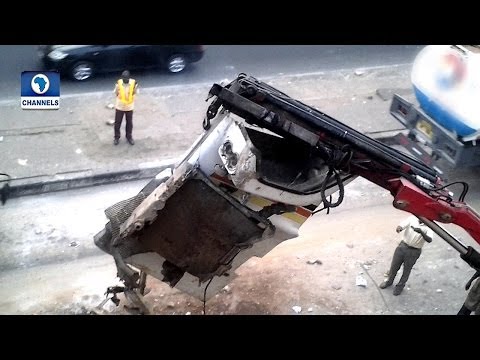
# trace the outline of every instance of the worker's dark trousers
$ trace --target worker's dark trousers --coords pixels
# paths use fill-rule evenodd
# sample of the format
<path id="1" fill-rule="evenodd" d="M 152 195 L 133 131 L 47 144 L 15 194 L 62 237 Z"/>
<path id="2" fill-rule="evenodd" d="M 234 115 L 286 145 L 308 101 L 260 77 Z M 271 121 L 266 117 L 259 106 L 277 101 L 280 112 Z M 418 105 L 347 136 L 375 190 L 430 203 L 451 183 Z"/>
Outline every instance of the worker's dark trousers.
<path id="1" fill-rule="evenodd" d="M 480 278 L 477 278 L 471 287 L 468 294 L 466 299 L 463 305 L 464 307 L 472 312 L 476 315 L 480 315 Z"/>
<path id="2" fill-rule="evenodd" d="M 410 273 L 414 265 L 421 254 L 421 249 L 414 248 L 407 245 L 405 242 L 401 241 L 401 242 L 397 247 L 394 253 L 391 265 L 387 282 L 392 284 L 403 262 L 403 272 L 400 280 L 397 286 L 403 288 L 408 280 Z"/>
<path id="3" fill-rule="evenodd" d="M 115 139 L 119 139 L 121 134 L 120 130 L 123 118 L 124 114 L 125 115 L 126 121 L 126 138 L 128 139 L 132 139 L 133 121 L 132 122 L 133 114 L 133 110 L 131 111 L 123 111 L 116 109 L 115 116 L 114 133 L 114 137 Z"/>
<path id="4" fill-rule="evenodd" d="M 461 308 L 457 314 L 458 315 L 470 315 L 472 311 L 469 309 L 463 304 Z"/>

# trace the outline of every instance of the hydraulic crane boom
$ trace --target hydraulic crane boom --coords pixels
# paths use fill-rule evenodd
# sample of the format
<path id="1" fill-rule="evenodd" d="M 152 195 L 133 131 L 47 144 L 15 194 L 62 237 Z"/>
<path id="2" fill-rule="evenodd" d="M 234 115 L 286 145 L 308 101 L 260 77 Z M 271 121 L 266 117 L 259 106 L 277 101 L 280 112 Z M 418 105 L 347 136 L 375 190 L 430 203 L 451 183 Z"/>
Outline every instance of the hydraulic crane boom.
<path id="1" fill-rule="evenodd" d="M 436 233 L 453 246 L 470 266 L 480 270 L 480 255 L 474 248 L 465 246 L 435 222 L 456 224 L 464 229 L 480 244 L 480 215 L 464 201 L 469 185 L 463 182 L 464 189 L 458 201 L 454 200 L 441 179 L 434 170 L 413 157 L 396 150 L 365 135 L 325 114 L 320 111 L 291 98 L 257 79 L 241 74 L 237 79 L 225 87 L 215 84 L 210 91 L 210 95 L 215 95 L 218 99 L 210 106 L 204 125 L 208 125 L 208 119 L 213 116 L 220 105 L 241 116 L 249 123 L 266 128 L 287 137 L 292 137 L 303 140 L 316 149 L 329 165 L 331 174 L 336 174 L 340 171 L 345 171 L 362 177 L 390 191 L 394 199 L 393 204 L 395 208 L 409 212 L 420 218 Z M 339 206 L 323 201 L 328 205 Z"/>

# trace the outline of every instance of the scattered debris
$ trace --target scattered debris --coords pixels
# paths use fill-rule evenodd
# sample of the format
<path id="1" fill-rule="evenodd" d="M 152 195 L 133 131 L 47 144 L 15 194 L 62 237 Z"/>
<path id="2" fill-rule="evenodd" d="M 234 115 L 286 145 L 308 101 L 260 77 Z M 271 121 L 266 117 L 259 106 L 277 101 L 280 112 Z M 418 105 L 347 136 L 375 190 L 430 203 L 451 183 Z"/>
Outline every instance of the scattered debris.
<path id="1" fill-rule="evenodd" d="M 24 166 L 28 165 L 27 164 L 28 159 L 17 159 L 18 164 Z"/>
<path id="2" fill-rule="evenodd" d="M 109 109 L 113 109 L 114 107 L 115 106 L 111 103 L 110 103 L 105 106 Z"/>
<path id="3" fill-rule="evenodd" d="M 373 265 L 373 261 L 369 260 L 364 262 L 363 263 L 363 264 L 369 266 Z"/>
<path id="4" fill-rule="evenodd" d="M 0 142 L 2 142 L 4 137 L 2 136 L 0 136 Z"/>
<path id="5" fill-rule="evenodd" d="M 425 279 L 423 280 L 423 284 L 425 284 L 429 281 L 426 279 Z"/>
<path id="6" fill-rule="evenodd" d="M 34 229 L 36 230 L 34 231 L 36 235 L 38 235 L 42 233 L 42 230 L 38 229 Z"/>
<path id="7" fill-rule="evenodd" d="M 191 315 L 191 312 L 189 311 L 184 314 L 186 315 Z"/>
<path id="8" fill-rule="evenodd" d="M 167 308 L 174 308 L 175 305 L 174 302 L 170 302 L 167 304 Z"/>
<path id="9" fill-rule="evenodd" d="M 224 292 L 226 293 L 230 293 L 231 291 L 231 287 L 228 285 L 226 285 L 223 289 Z"/>
<path id="10" fill-rule="evenodd" d="M 115 121 L 113 120 L 107 120 L 106 123 L 108 125 L 114 125 Z"/>
<path id="11" fill-rule="evenodd" d="M 357 76 L 361 76 L 365 74 L 365 70 L 360 69 L 356 69 L 358 70 L 355 70 L 354 74 Z"/>
<path id="12" fill-rule="evenodd" d="M 372 100 L 373 98 L 374 97 L 370 95 L 367 97 L 368 100 Z"/>
<path id="13" fill-rule="evenodd" d="M 449 247 L 448 246 L 446 250 L 449 251 L 451 251 L 453 249 Z"/>
<path id="14" fill-rule="evenodd" d="M 356 97 L 352 97 L 351 100 L 354 101 L 356 100 Z"/>
<path id="15" fill-rule="evenodd" d="M 310 306 L 307 310 L 307 312 L 313 312 L 313 308 L 311 307 Z"/>
<path id="16" fill-rule="evenodd" d="M 316 259 L 317 260 L 309 260 L 305 263 L 312 265 L 316 264 L 321 265 L 322 265 L 322 262 L 320 260 Z"/>
<path id="17" fill-rule="evenodd" d="M 73 114 L 75 112 L 73 110 L 69 110 L 69 114 Z"/>
<path id="18" fill-rule="evenodd" d="M 367 270 L 368 270 L 372 267 L 371 266 L 364 264 L 363 263 L 362 267 Z"/>
<path id="19" fill-rule="evenodd" d="M 454 264 L 454 268 L 459 269 L 460 267 L 458 265 Z"/>
<path id="20" fill-rule="evenodd" d="M 354 246 L 354 245 L 349 243 L 350 244 L 345 245 L 349 248 L 353 248 Z"/>
<path id="21" fill-rule="evenodd" d="M 363 276 L 359 275 L 357 275 L 356 280 L 356 286 L 367 287 L 367 281 Z"/>
<path id="22" fill-rule="evenodd" d="M 80 245 L 76 242 L 74 241 L 73 241 L 68 245 L 71 247 L 76 247 Z"/>
<path id="23" fill-rule="evenodd" d="M 436 292 L 438 293 L 442 293 L 443 292 L 442 289 L 437 289 Z"/>
<path id="24" fill-rule="evenodd" d="M 299 306 L 293 306 L 292 309 L 295 313 L 300 313 L 302 310 L 303 309 Z"/>
<path id="25" fill-rule="evenodd" d="M 83 151 L 79 148 L 78 148 L 74 151 L 78 154 L 81 154 L 82 152 Z"/>

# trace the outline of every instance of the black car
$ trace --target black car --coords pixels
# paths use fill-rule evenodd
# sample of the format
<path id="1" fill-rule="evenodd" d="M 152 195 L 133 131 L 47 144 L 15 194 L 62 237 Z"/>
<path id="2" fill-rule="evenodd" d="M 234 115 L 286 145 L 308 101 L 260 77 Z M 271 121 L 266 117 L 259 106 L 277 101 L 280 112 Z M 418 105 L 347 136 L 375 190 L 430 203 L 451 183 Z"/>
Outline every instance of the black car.
<path id="1" fill-rule="evenodd" d="M 178 73 L 182 71 L 191 63 L 199 61 L 203 56 L 205 48 L 201 45 L 40 45 L 37 50 L 46 70 L 55 70 L 78 81 L 86 80 L 98 73 L 124 70 L 129 69 L 163 68 L 172 73 Z"/>

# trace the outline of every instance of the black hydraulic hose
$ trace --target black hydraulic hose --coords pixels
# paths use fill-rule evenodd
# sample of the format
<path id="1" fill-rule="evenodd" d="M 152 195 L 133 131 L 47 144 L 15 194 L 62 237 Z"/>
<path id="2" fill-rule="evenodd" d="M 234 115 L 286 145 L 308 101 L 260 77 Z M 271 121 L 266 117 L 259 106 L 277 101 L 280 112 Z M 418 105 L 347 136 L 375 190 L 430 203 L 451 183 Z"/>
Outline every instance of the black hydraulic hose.
<path id="1" fill-rule="evenodd" d="M 321 197 L 325 208 L 333 208 L 338 206 L 343 202 L 344 196 L 344 185 L 342 180 L 338 172 L 333 168 L 331 168 L 322 184 L 321 189 Z M 328 200 L 327 199 L 325 193 L 326 187 L 332 175 L 334 175 L 337 186 L 338 186 L 339 196 L 338 200 L 334 203 Z"/>
<path id="2" fill-rule="evenodd" d="M 463 189 L 459 197 L 458 201 L 463 202 L 464 202 L 465 196 L 467 195 L 469 188 L 469 187 L 468 183 L 461 181 L 456 181 L 445 185 L 441 187 L 435 188 L 435 190 L 442 190 L 453 185 L 457 184 L 461 184 L 463 187 Z"/>

